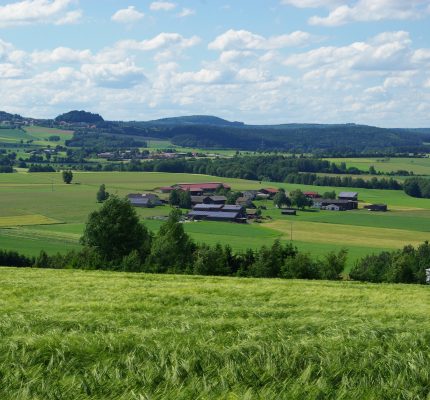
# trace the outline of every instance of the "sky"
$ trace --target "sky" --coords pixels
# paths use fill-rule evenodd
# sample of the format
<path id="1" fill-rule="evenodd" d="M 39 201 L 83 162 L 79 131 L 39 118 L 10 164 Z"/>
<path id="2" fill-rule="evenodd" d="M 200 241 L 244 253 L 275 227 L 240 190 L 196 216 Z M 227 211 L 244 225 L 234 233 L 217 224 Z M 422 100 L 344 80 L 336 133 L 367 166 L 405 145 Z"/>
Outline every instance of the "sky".
<path id="1" fill-rule="evenodd" d="M 253 124 L 288 123 L 356 123 L 387 127 L 430 127 L 430 0 L 168 0 L 156 1 L 134 0 L 0 0 L 0 110 L 38 118 L 52 118 L 61 113 L 75 109 L 98 112 L 107 120 L 148 120 L 172 116 L 205 114 Z"/>

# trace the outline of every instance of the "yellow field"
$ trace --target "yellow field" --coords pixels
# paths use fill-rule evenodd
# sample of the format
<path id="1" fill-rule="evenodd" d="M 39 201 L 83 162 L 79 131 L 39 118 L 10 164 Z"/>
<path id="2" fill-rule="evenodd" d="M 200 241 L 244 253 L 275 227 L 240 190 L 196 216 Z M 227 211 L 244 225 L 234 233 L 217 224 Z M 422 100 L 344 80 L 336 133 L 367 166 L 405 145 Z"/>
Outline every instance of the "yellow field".
<path id="1" fill-rule="evenodd" d="M 12 216 L 0 217 L 0 227 L 4 228 L 7 227 L 21 226 L 40 225 L 46 225 L 62 223 L 60 221 L 38 214 L 34 214 L 32 215 L 22 215 Z"/>
<path id="2" fill-rule="evenodd" d="M 291 226 L 293 233 L 293 239 L 296 241 L 319 243 L 328 243 L 349 246 L 362 246 L 378 248 L 400 248 L 407 243 L 416 246 L 427 240 L 430 240 L 430 233 L 426 232 L 410 231 L 405 230 L 360 226 L 333 224 L 324 224 L 313 222 L 307 222 L 301 221 L 295 222 L 291 222 L 284 220 L 278 220 L 263 225 L 283 233 L 283 238 L 289 240 L 291 237 Z"/>

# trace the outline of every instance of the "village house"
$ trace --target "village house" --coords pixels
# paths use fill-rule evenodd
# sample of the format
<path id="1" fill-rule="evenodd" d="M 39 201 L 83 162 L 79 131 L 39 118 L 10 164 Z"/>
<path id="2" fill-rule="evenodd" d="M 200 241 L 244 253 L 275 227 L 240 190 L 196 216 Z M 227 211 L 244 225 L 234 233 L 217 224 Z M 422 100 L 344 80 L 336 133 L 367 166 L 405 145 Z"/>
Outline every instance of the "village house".
<path id="1" fill-rule="evenodd" d="M 258 191 L 256 190 L 247 190 L 242 192 L 242 196 L 247 199 L 250 199 L 252 202 L 257 197 Z"/>
<path id="2" fill-rule="evenodd" d="M 257 197 L 261 197 L 268 196 L 265 198 L 269 198 L 272 199 L 279 191 L 279 189 L 275 188 L 264 188 L 258 191 Z"/>
<path id="3" fill-rule="evenodd" d="M 251 208 L 255 207 L 253 204 L 252 200 L 249 198 L 243 197 L 239 197 L 236 201 L 236 205 L 239 205 L 245 207 Z"/>
<path id="4" fill-rule="evenodd" d="M 358 204 L 356 201 L 342 200 L 337 200 L 325 199 L 318 202 L 319 205 L 320 203 L 320 208 L 324 210 L 335 211 L 342 211 L 353 210 L 358 208 Z"/>
<path id="5" fill-rule="evenodd" d="M 370 211 L 379 212 L 384 212 L 388 211 L 388 206 L 385 204 L 370 204 L 372 205 L 368 205 L 364 206 L 364 209 L 366 209 Z"/>
<path id="6" fill-rule="evenodd" d="M 127 197 L 129 200 L 132 206 L 137 207 L 150 208 L 163 205 L 163 203 L 159 197 L 157 195 L 149 193 L 146 193 L 142 194 L 129 194 Z"/>
<path id="7" fill-rule="evenodd" d="M 307 198 L 314 199 L 318 199 L 322 197 L 318 192 L 317 192 L 308 191 L 303 193 Z"/>
<path id="8" fill-rule="evenodd" d="M 341 192 L 340 194 L 339 192 L 338 199 L 341 200 L 358 201 L 358 193 L 356 192 Z"/>
<path id="9" fill-rule="evenodd" d="M 240 206 L 234 205 L 229 205 L 201 204 L 196 206 L 187 215 L 189 219 L 194 220 L 219 221 L 233 222 L 237 222 L 241 223 L 246 222 L 246 213 L 244 208 Z"/>
<path id="10" fill-rule="evenodd" d="M 161 187 L 158 189 L 163 193 L 169 193 L 174 190 L 178 190 L 189 191 L 191 195 L 200 196 L 211 193 L 215 193 L 220 186 L 226 190 L 230 190 L 231 188 L 230 186 L 223 183 L 215 182 L 211 182 L 209 183 L 184 183 L 176 184 L 171 186 Z"/>
<path id="11" fill-rule="evenodd" d="M 281 214 L 282 212 L 282 215 L 292 216 L 296 216 L 297 215 L 297 211 L 294 209 L 282 209 Z"/>
<path id="12" fill-rule="evenodd" d="M 220 196 L 215 195 L 211 196 L 191 196 L 191 201 L 192 205 L 201 204 L 225 204 L 227 200 L 228 199 L 224 196 Z"/>

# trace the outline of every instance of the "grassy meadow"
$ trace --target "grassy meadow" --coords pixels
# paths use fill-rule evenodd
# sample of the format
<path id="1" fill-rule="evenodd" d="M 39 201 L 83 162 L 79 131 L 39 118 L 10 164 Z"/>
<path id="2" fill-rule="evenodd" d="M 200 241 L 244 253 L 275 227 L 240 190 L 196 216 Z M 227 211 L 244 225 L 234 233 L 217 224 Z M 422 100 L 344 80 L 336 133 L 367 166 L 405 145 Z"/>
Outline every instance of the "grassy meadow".
<path id="1" fill-rule="evenodd" d="M 181 182 L 196 182 L 219 181 L 229 183 L 234 190 L 258 189 L 262 187 L 283 187 L 289 190 L 295 189 L 325 191 L 333 188 L 250 181 L 201 175 L 157 173 L 93 172 L 75 172 L 72 185 L 64 185 L 60 173 L 29 173 L 0 174 L 0 248 L 16 250 L 29 255 L 37 255 L 42 248 L 50 253 L 61 252 L 79 247 L 79 238 L 83 231 L 88 214 L 99 207 L 94 198 L 100 184 L 104 183 L 110 193 L 124 196 L 130 193 L 154 190 L 158 187 Z M 291 229 L 293 233 L 293 241 L 301 250 L 308 251 L 317 256 L 321 256 L 332 250 L 338 250 L 344 247 L 349 249 L 349 267 L 364 254 L 399 248 L 406 244 L 416 244 L 430 239 L 430 200 L 411 198 L 401 191 L 360 189 L 361 206 L 367 202 L 380 202 L 388 204 L 391 211 L 387 213 L 373 213 L 363 210 L 347 212 L 311 211 L 299 212 L 297 217 L 283 217 L 271 202 L 262 202 L 268 208 L 264 215 L 271 218 L 260 224 L 239 225 L 230 223 L 202 222 L 184 224 L 186 231 L 198 242 L 230 244 L 235 250 L 259 247 L 264 244 L 269 245 L 277 238 L 291 241 Z M 151 230 L 156 231 L 163 222 L 152 218 L 167 215 L 171 209 L 167 206 L 150 209 L 138 209 L 138 213 Z M 337 192 L 350 189 L 336 188 Z"/>
<path id="2" fill-rule="evenodd" d="M 388 158 L 381 157 L 377 158 L 330 158 L 326 160 L 339 164 L 344 161 L 347 167 L 355 167 L 366 172 L 372 165 L 378 171 L 385 172 L 387 173 L 400 170 L 409 171 L 413 171 L 417 175 L 426 175 L 430 176 L 430 158 Z"/>
<path id="3" fill-rule="evenodd" d="M 68 399 L 137 399 L 327 399 L 428 399 L 430 395 L 430 322 L 428 316 L 430 293 L 427 287 L 411 285 L 375 285 L 346 282 L 303 281 L 175 276 L 63 270 L 45 270 L 1 268 L 0 273 L 0 396 L 1 400 Z"/>
<path id="4" fill-rule="evenodd" d="M 73 135 L 73 131 L 69 131 L 53 128 L 48 128 L 36 126 L 23 127 L 23 130 L 17 129 L 0 129 L 0 143 L 8 144 L 16 144 L 21 142 L 21 140 L 25 142 L 31 140 L 33 141 L 32 145 L 41 146 L 51 145 L 53 148 L 57 145 L 64 145 L 66 139 L 71 139 Z M 60 136 L 60 141 L 56 142 L 49 142 L 49 136 Z"/>

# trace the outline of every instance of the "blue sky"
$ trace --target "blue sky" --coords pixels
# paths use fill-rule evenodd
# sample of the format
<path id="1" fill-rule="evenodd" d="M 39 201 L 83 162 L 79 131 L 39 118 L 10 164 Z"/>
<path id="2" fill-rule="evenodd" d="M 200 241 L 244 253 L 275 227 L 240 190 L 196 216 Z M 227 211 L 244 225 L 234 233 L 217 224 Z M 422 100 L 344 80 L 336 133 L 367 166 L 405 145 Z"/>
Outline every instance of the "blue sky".
<path id="1" fill-rule="evenodd" d="M 100 113 L 107 119 L 145 120 L 169 116 L 196 114 L 210 114 L 251 123 L 311 122 L 332 123 L 354 122 L 382 126 L 430 127 L 430 0 L 187 0 L 146 1 L 92 0 L 0 0 L 0 109 L 36 117 L 52 117 L 71 109 L 84 109 Z"/>

